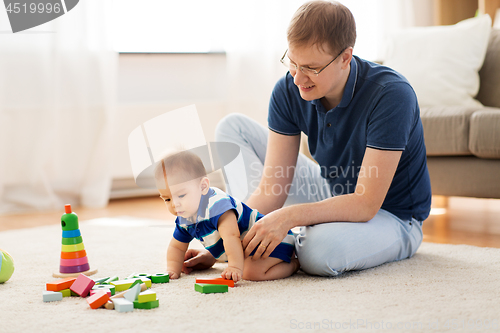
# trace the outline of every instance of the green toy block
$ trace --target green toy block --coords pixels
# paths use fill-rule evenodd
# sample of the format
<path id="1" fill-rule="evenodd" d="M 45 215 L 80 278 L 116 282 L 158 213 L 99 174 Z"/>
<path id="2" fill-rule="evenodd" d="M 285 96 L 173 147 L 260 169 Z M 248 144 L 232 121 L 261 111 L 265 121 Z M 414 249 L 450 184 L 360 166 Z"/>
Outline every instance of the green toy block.
<path id="1" fill-rule="evenodd" d="M 109 279 L 111 278 L 109 277 L 104 277 L 106 278 L 94 279 L 93 279 L 96 285 L 102 284 Z"/>
<path id="2" fill-rule="evenodd" d="M 61 290 L 58 292 L 62 293 L 63 297 L 69 297 L 73 295 L 71 295 L 71 291 L 68 287 L 68 289 Z"/>
<path id="3" fill-rule="evenodd" d="M 130 275 L 126 278 L 124 279 L 132 279 L 136 277 L 136 273 L 134 273 Z"/>
<path id="4" fill-rule="evenodd" d="M 102 290 L 107 291 L 108 289 L 111 293 L 111 296 L 115 295 L 115 286 L 110 284 L 109 285 L 101 284 L 99 285 L 94 285 L 93 290 Z"/>
<path id="5" fill-rule="evenodd" d="M 139 284 L 139 285 L 143 283 L 141 279 L 138 278 L 133 280 L 134 281 L 129 288 L 130 289 L 134 287 L 135 285 Z"/>
<path id="6" fill-rule="evenodd" d="M 71 290 L 70 290 L 72 298 L 73 297 L 82 297 L 80 295 L 75 292 Z"/>
<path id="7" fill-rule="evenodd" d="M 225 285 L 203 284 L 195 283 L 195 291 L 199 291 L 198 292 L 207 294 L 208 293 L 221 293 L 228 292 L 228 287 L 229 286 Z"/>
<path id="8" fill-rule="evenodd" d="M 82 237 L 83 236 L 77 236 L 79 237 L 64 238 L 63 236 L 62 240 L 62 244 L 65 245 L 69 245 L 78 244 L 83 242 Z"/>
<path id="9" fill-rule="evenodd" d="M 134 306 L 134 308 L 141 309 L 151 309 L 159 307 L 159 301 L 157 298 L 156 300 L 148 302 L 140 303 L 139 301 L 135 301 L 133 302 Z"/>
<path id="10" fill-rule="evenodd" d="M 151 290 L 145 290 L 138 295 L 137 300 L 140 303 L 144 303 L 153 301 L 157 298 L 155 292 Z"/>
<path id="11" fill-rule="evenodd" d="M 103 284 L 111 284 L 111 282 L 116 281 L 120 280 L 119 279 L 119 277 L 117 276 L 113 276 L 111 277 L 106 280 L 100 283 Z"/>
<path id="12" fill-rule="evenodd" d="M 152 283 L 168 283 L 169 281 L 169 274 L 159 273 L 152 275 L 151 278 Z"/>
<path id="13" fill-rule="evenodd" d="M 146 278 L 151 279 L 151 276 L 153 275 L 146 273 L 138 273 L 137 275 L 136 273 L 134 277 L 137 278 Z"/>
<path id="14" fill-rule="evenodd" d="M 144 278 L 138 279 L 140 278 L 135 278 L 133 279 L 128 279 L 124 280 L 112 281 L 111 284 L 115 286 L 115 291 L 118 292 L 126 290 L 130 288 L 135 281 L 139 281 L 140 284 L 145 283 L 148 288 L 152 287 L 151 286 L 151 280 Z"/>

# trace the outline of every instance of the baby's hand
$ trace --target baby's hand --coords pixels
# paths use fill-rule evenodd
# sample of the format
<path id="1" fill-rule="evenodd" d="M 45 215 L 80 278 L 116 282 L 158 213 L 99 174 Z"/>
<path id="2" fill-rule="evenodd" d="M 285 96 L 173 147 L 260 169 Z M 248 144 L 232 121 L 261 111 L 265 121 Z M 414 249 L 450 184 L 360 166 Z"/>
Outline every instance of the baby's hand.
<path id="1" fill-rule="evenodd" d="M 226 279 L 230 279 L 236 282 L 242 279 L 242 270 L 238 268 L 230 266 L 229 266 L 221 273 L 221 277 Z"/>
<path id="2" fill-rule="evenodd" d="M 178 279 L 180 275 L 181 274 L 176 273 L 172 271 L 167 271 L 168 275 L 169 273 L 169 278 L 172 279 Z"/>

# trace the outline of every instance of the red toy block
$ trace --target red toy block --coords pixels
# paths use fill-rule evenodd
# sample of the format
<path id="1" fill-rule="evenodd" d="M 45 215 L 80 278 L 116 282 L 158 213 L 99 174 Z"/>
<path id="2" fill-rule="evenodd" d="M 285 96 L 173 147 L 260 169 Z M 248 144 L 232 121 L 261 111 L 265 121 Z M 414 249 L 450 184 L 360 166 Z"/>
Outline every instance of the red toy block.
<path id="1" fill-rule="evenodd" d="M 72 291 L 76 293 L 82 297 L 86 297 L 89 293 L 89 292 L 95 284 L 95 281 L 92 279 L 83 274 L 80 274 L 70 288 L 71 290 Z"/>
<path id="2" fill-rule="evenodd" d="M 98 291 L 93 295 L 91 297 L 87 298 L 87 301 L 89 305 L 92 309 L 96 309 L 104 305 L 109 300 L 109 296 L 105 291 L 99 290 L 101 291 Z"/>
<path id="3" fill-rule="evenodd" d="M 197 278 L 195 283 L 208 284 L 226 285 L 229 287 L 234 287 L 234 281 L 229 279 L 225 279 L 220 277 L 218 278 Z"/>
<path id="4" fill-rule="evenodd" d="M 57 280 L 53 282 L 49 283 L 46 284 L 46 290 L 49 291 L 59 291 L 70 288 L 76 279 L 77 278 L 71 277 L 70 278 L 66 278 Z"/>

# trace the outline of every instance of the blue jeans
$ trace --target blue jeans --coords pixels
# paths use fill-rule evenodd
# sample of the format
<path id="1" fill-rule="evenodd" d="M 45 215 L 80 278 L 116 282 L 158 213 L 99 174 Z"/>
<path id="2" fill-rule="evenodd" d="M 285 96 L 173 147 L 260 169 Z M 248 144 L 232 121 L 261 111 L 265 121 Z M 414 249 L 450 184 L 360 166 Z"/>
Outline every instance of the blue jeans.
<path id="1" fill-rule="evenodd" d="M 381 208 L 374 218 L 366 222 L 333 222 L 301 227 L 300 233 L 296 234 L 296 251 L 302 270 L 309 274 L 325 276 L 335 276 L 346 271 L 367 269 L 381 264 L 411 257 L 416 252 L 422 241 L 422 222 L 414 219 L 404 220 Z M 239 145 L 242 155 L 224 169 L 228 184 L 228 192 L 243 201 L 249 198 L 260 182 L 266 153 L 268 130 L 250 118 L 240 114 L 231 114 L 220 120 L 216 130 L 216 142 L 232 142 Z M 327 181 L 320 174 L 320 167 L 303 154 L 299 154 L 291 187 L 287 188 L 288 197 L 284 206 L 300 203 L 316 202 L 332 197 Z"/>

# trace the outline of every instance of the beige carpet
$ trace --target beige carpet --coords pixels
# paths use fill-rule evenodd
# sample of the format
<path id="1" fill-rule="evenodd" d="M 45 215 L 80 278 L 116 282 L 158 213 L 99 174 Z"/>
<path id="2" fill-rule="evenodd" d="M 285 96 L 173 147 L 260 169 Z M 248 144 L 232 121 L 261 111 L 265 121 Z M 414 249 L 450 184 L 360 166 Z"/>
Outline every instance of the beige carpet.
<path id="1" fill-rule="evenodd" d="M 208 271 L 184 276 L 167 284 L 152 285 L 160 301 L 160 307 L 153 310 L 135 310 L 129 314 L 103 309 L 91 310 L 84 299 L 73 297 L 58 302 L 44 303 L 41 296 L 46 284 L 54 279 L 50 276 L 58 267 L 60 251 L 61 231 L 59 225 L 0 232 L 0 247 L 10 252 L 14 258 L 16 266 L 14 274 L 8 282 L 0 285 L 0 332 L 140 332 L 253 332 L 293 332 L 364 331 L 445 332 L 467 330 L 467 325 L 491 324 L 500 329 L 500 249 L 424 243 L 412 259 L 387 264 L 365 271 L 349 273 L 337 278 L 314 277 L 299 273 L 288 279 L 269 282 L 242 282 L 225 294 L 204 295 L 193 291 L 195 276 L 218 276 L 224 266 L 220 264 Z M 116 275 L 123 278 L 135 272 L 161 273 L 165 266 L 165 251 L 173 229 L 162 221 L 133 219 L 124 217 L 80 222 L 80 227 L 91 267 L 99 270 L 97 277 Z"/>

